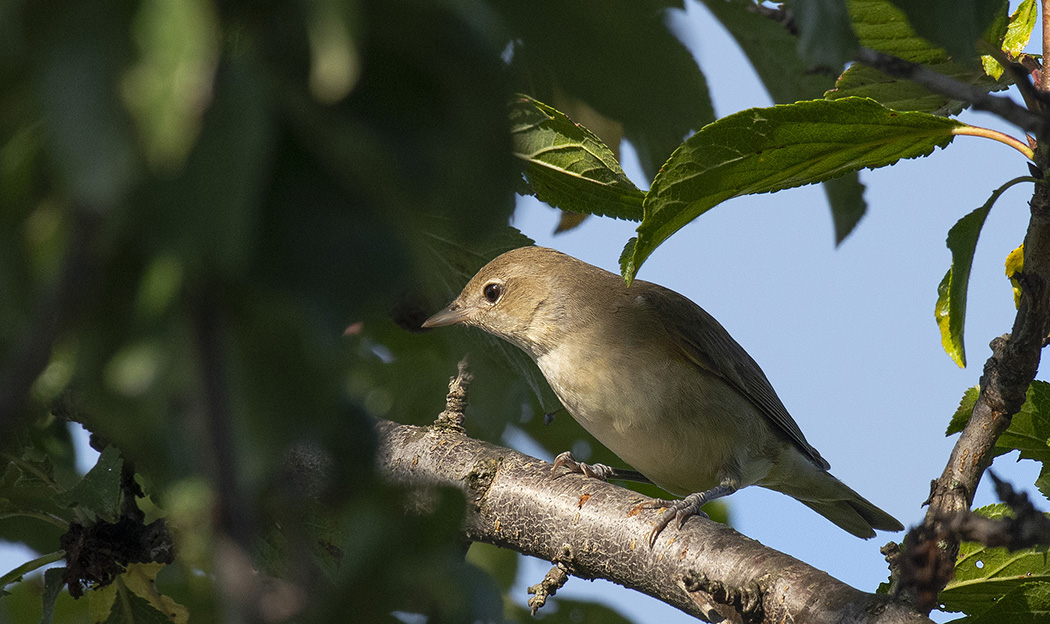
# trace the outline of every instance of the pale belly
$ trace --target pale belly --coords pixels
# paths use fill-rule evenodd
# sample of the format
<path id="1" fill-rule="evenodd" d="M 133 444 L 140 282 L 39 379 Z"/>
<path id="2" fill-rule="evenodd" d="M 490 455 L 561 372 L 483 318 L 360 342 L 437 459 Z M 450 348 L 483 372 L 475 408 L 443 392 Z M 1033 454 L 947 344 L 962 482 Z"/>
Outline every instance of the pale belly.
<path id="1" fill-rule="evenodd" d="M 769 458 L 779 442 L 754 407 L 720 379 L 700 371 L 687 362 L 671 359 L 633 370 L 629 378 L 616 378 L 602 371 L 625 368 L 604 366 L 596 360 L 571 356 L 563 359 L 545 356 L 537 359 L 537 363 L 567 410 L 585 429 L 622 460 L 664 489 L 679 495 L 709 489 L 728 479 L 738 488 L 753 484 L 766 476 L 771 466 Z M 567 370 L 574 374 L 560 374 Z"/>

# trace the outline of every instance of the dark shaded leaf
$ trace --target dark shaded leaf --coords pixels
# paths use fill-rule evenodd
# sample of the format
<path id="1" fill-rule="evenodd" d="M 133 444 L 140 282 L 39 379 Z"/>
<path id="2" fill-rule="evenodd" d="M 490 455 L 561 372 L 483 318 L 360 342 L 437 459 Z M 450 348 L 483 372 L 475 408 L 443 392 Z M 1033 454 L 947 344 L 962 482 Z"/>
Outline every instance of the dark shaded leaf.
<path id="1" fill-rule="evenodd" d="M 834 227 L 836 245 L 841 244 L 849 235 L 864 216 L 867 207 L 863 197 L 865 189 L 864 185 L 860 181 L 858 173 L 854 172 L 824 182 L 823 187 L 831 208 Z"/>
<path id="2" fill-rule="evenodd" d="M 837 72 L 846 62 L 853 58 L 857 45 L 857 37 L 854 33 L 846 3 L 839 0 L 788 0 L 785 5 L 793 11 L 794 23 L 798 31 L 798 54 L 809 66 L 827 68 Z"/>
<path id="3" fill-rule="evenodd" d="M 121 494 L 121 470 L 123 463 L 119 449 L 108 445 L 101 454 L 96 464 L 72 490 L 58 494 L 54 498 L 56 504 L 70 506 L 76 505 L 110 522 L 115 522 L 120 512 Z"/>
<path id="4" fill-rule="evenodd" d="M 614 0 L 604 3 L 600 12 L 586 2 L 547 0 L 523 3 L 507 0 L 500 0 L 496 4 L 512 29 L 512 38 L 521 42 L 513 47 L 513 63 L 521 78 L 520 90 L 545 101 L 553 101 L 555 89 L 584 101 L 602 115 L 623 123 L 625 135 L 635 147 L 646 176 L 651 179 L 688 133 L 714 120 L 714 114 L 705 80 L 690 52 L 667 28 L 665 3 L 633 0 Z"/>
<path id="5" fill-rule="evenodd" d="M 886 0 L 852 0 L 848 4 L 856 31 L 862 45 L 925 66 L 931 70 L 989 91 L 1006 88 L 987 76 L 977 59 L 953 61 L 948 52 L 917 35 L 902 11 Z M 913 82 L 894 78 L 860 63 L 855 63 L 844 72 L 825 96 L 829 99 L 837 99 L 850 96 L 869 97 L 894 110 L 926 112 L 941 115 L 954 115 L 962 111 L 969 103 L 934 93 Z"/>
<path id="6" fill-rule="evenodd" d="M 891 0 L 907 17 L 910 24 L 919 35 L 938 46 L 944 48 L 951 56 L 960 60 L 967 60 L 976 56 L 978 43 L 985 35 L 993 24 L 1007 12 L 1010 3 L 1004 0 Z"/>
<path id="7" fill-rule="evenodd" d="M 42 612 L 40 624 L 52 624 L 54 620 L 55 601 L 57 600 L 59 594 L 65 586 L 63 579 L 64 568 L 52 568 L 44 571 L 44 590 L 42 600 Z"/>

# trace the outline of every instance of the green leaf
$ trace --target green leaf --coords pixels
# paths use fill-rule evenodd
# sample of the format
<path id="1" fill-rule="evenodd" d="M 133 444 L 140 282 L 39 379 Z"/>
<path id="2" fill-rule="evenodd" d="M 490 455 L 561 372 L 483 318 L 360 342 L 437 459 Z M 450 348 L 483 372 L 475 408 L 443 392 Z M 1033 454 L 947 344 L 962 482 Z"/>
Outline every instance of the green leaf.
<path id="1" fill-rule="evenodd" d="M 505 18 L 514 40 L 512 68 L 520 76 L 518 90 L 552 103 L 556 90 L 584 101 L 602 115 L 623 123 L 625 136 L 636 149 L 643 170 L 650 179 L 689 133 L 714 120 L 715 116 L 705 78 L 691 53 L 668 27 L 668 11 L 660 1 L 632 0 L 605 0 L 598 12 L 592 4 L 555 0 L 535 0 L 528 2 L 493 2 Z"/>
<path id="2" fill-rule="evenodd" d="M 122 581 L 117 580 L 119 584 L 116 598 L 105 624 L 171 624 L 170 620 L 160 611 L 155 608 L 146 601 L 125 587 Z"/>
<path id="3" fill-rule="evenodd" d="M 964 394 L 957 409 L 953 415 L 945 435 L 948 436 L 962 431 L 968 422 L 979 395 L 980 391 L 978 386 L 974 386 L 967 389 Z"/>
<path id="4" fill-rule="evenodd" d="M 1022 54 L 1030 39 L 1032 31 L 1038 17 L 1038 8 L 1035 0 L 1023 0 L 1009 19 L 1006 31 L 1001 37 L 989 42 L 999 48 L 1011 59 L 1017 58 Z M 984 54 L 981 58 L 983 69 L 991 77 L 998 80 L 1004 72 L 1003 66 L 991 56 Z"/>
<path id="5" fill-rule="evenodd" d="M 79 506 L 110 522 L 115 522 L 120 512 L 122 459 L 119 450 L 112 446 L 107 446 L 101 454 L 96 464 L 72 490 L 54 496 L 56 504 L 64 506 Z"/>
<path id="6" fill-rule="evenodd" d="M 27 450 L 19 461 L 11 462 L 17 471 L 18 477 L 14 483 L 14 487 L 26 487 L 30 488 L 37 487 L 55 488 L 54 471 L 54 466 L 48 455 L 32 450 Z"/>
<path id="7" fill-rule="evenodd" d="M 219 47 L 217 18 L 205 0 L 191 0 L 176 2 L 154 0 L 143 3 L 134 20 L 133 30 L 139 53 L 138 60 L 125 77 L 123 95 L 139 129 L 144 150 L 153 168 L 166 173 L 176 172 L 199 135 L 201 111 L 206 110 Z"/>
<path id="8" fill-rule="evenodd" d="M 105 12 L 79 2 L 66 2 L 46 8 L 28 4 L 27 9 L 46 11 L 45 15 L 29 17 L 26 21 L 42 25 L 35 44 L 34 61 L 39 64 L 31 70 L 38 81 L 40 104 L 57 174 L 65 183 L 74 198 L 97 210 L 119 206 L 136 180 L 140 168 L 132 123 L 119 99 L 121 73 L 130 56 L 126 38 L 112 34 L 126 30 L 133 5 L 124 5 Z"/>
<path id="9" fill-rule="evenodd" d="M 793 12 L 794 21 L 798 31 L 798 55 L 812 67 L 827 67 L 837 71 L 854 56 L 858 43 L 845 2 L 838 0 L 788 0 L 786 4 Z"/>
<path id="10" fill-rule="evenodd" d="M 796 54 L 797 38 L 779 23 L 755 12 L 751 0 L 704 0 L 705 5 L 731 34 L 746 55 L 775 103 L 782 104 L 818 98 L 834 86 L 834 76 L 826 72 L 815 72 Z M 866 212 L 862 185 L 857 174 L 853 173 L 825 182 L 824 189 L 831 209 L 837 244 L 841 243 L 850 233 Z"/>
<path id="11" fill-rule="evenodd" d="M 964 64 L 952 61 L 947 52 L 917 35 L 902 11 L 886 0 L 852 0 L 848 3 L 856 32 L 862 45 L 922 65 L 936 72 L 989 91 L 1003 88 L 987 76 L 982 66 L 976 63 Z M 913 82 L 891 77 L 877 70 L 855 62 L 840 76 L 834 87 L 825 94 L 827 100 L 853 96 L 871 98 L 894 110 L 926 112 L 941 115 L 959 114 L 968 103 L 934 93 Z"/>
<path id="12" fill-rule="evenodd" d="M 44 572 L 44 589 L 42 599 L 42 612 L 40 624 L 52 624 L 54 617 L 55 602 L 62 589 L 66 586 L 62 579 L 66 568 L 50 568 Z"/>
<path id="13" fill-rule="evenodd" d="M 643 261 L 669 236 L 706 211 L 728 199 L 744 195 L 769 192 L 820 182 L 857 170 L 890 165 L 903 158 L 925 156 L 951 142 L 954 129 L 963 125 L 931 114 L 894 112 L 869 99 L 849 98 L 833 101 L 819 100 L 742 111 L 704 127 L 673 154 L 654 181 L 644 203 L 645 214 L 629 257 L 620 261 L 629 282 Z"/>
<path id="14" fill-rule="evenodd" d="M 989 548 L 975 542 L 964 542 L 961 546 L 955 569 L 954 578 L 941 593 L 940 600 L 946 611 L 962 611 L 971 615 L 981 615 L 995 608 L 1015 608 L 1008 603 L 1002 607 L 998 607 L 998 602 L 1022 586 L 1033 583 L 1044 585 L 1050 582 L 1050 560 L 1045 546 L 1031 548 L 1010 552 L 1003 548 Z M 1003 517 L 1009 510 L 1004 504 L 998 504 L 974 510 L 975 512 L 994 519 Z"/>
<path id="15" fill-rule="evenodd" d="M 526 163 L 526 176 L 538 198 L 555 207 L 579 213 L 593 214 L 637 221 L 642 219 L 642 204 L 645 194 L 636 187 L 624 173 L 612 151 L 591 132 L 548 105 L 523 95 L 512 101 L 510 113 L 515 154 Z"/>
<path id="16" fill-rule="evenodd" d="M 258 218 L 254 211 L 266 193 L 267 173 L 273 147 L 273 128 L 266 83 L 258 68 L 246 60 L 228 60 L 220 65 L 215 81 L 213 100 L 203 119 L 201 137 L 190 152 L 181 176 L 162 189 L 158 198 L 164 208 L 156 216 L 155 231 L 164 246 L 173 245 L 194 273 L 202 271 L 228 277 L 245 270 L 258 236 Z M 236 153 L 238 158 L 229 158 L 230 153 Z"/>
<path id="17" fill-rule="evenodd" d="M 1020 451 L 1020 458 L 1037 460 L 1045 463 L 1050 461 L 1050 383 L 1038 381 L 1033 381 L 1028 389 L 1025 402 L 1018 413 L 1013 416 L 1009 427 L 998 440 L 996 447 L 1011 450 L 1016 449 Z"/>
<path id="18" fill-rule="evenodd" d="M 1037 380 L 1032 382 L 1027 391 L 1026 400 L 1017 414 L 1012 417 L 1010 426 L 998 439 L 994 452 L 996 456 L 1016 450 L 1020 452 L 1020 459 L 1031 459 L 1045 463 L 1050 461 L 1050 383 Z M 962 399 L 959 407 L 953 416 L 947 430 L 946 436 L 962 431 L 968 421 L 979 394 L 977 386 L 967 390 Z"/>
<path id="19" fill-rule="evenodd" d="M 823 187 L 831 209 L 834 228 L 836 245 L 841 244 L 857 225 L 866 212 L 866 203 L 863 197 L 865 188 L 855 171 L 824 182 Z"/>
<path id="20" fill-rule="evenodd" d="M 998 195 L 994 194 L 985 204 L 960 219 L 949 231 L 947 238 L 947 245 L 952 255 L 952 264 L 938 288 L 938 298 L 935 310 L 935 316 L 941 335 L 943 348 L 958 366 L 965 368 L 966 363 L 963 337 L 968 283 L 977 241 L 992 204 Z"/>
<path id="21" fill-rule="evenodd" d="M 1022 583 L 995 601 L 992 607 L 978 615 L 967 619 L 965 624 L 1001 624 L 1005 622 L 1012 624 L 1044 624 L 1050 620 L 1050 583 L 1042 582 Z"/>
<path id="22" fill-rule="evenodd" d="M 1046 499 L 1050 500 L 1050 466 L 1044 464 L 1042 469 L 1034 484 Z"/>
<path id="23" fill-rule="evenodd" d="M 911 25 L 920 36 L 945 49 L 953 58 L 968 59 L 975 56 L 977 42 L 982 39 L 999 16 L 1008 10 L 1008 2 L 1000 0 L 892 0 L 895 5 L 903 11 Z"/>
<path id="24" fill-rule="evenodd" d="M 1020 55 L 1028 44 L 1034 27 L 1038 19 L 1038 3 L 1034 0 L 1023 0 L 1012 15 L 1005 35 L 1002 42 L 1002 50 L 1012 57 Z"/>

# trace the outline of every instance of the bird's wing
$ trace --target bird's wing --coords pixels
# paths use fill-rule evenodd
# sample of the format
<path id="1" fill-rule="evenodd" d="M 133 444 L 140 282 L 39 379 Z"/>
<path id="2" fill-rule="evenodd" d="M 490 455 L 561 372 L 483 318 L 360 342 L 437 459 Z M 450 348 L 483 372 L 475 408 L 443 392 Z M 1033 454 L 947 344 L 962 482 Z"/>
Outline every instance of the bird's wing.
<path id="1" fill-rule="evenodd" d="M 831 466 L 806 440 L 802 432 L 781 401 L 758 365 L 751 357 L 710 314 L 682 295 L 657 285 L 650 285 L 646 296 L 657 310 L 657 316 L 688 358 L 698 366 L 722 378 L 756 406 L 778 428 L 807 455 L 826 470 Z"/>

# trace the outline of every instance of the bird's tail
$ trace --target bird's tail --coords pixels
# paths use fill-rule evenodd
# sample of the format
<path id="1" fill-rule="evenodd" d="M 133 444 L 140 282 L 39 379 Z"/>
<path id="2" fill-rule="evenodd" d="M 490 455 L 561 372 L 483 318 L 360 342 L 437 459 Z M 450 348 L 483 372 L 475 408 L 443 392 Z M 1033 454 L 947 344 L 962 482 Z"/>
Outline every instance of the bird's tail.
<path id="1" fill-rule="evenodd" d="M 900 531 L 905 527 L 892 516 L 879 508 L 799 452 L 782 455 L 782 461 L 760 485 L 788 495 L 798 500 L 849 533 L 865 539 L 875 537 L 875 529 L 890 531 Z"/>
<path id="2" fill-rule="evenodd" d="M 875 529 L 890 531 L 899 531 L 904 528 L 902 524 L 892 516 L 865 499 L 843 484 L 843 487 L 851 493 L 854 497 L 836 500 L 810 500 L 798 499 L 803 503 L 835 524 L 846 531 L 858 537 L 867 539 L 876 536 Z"/>

